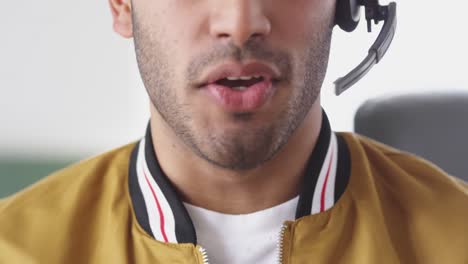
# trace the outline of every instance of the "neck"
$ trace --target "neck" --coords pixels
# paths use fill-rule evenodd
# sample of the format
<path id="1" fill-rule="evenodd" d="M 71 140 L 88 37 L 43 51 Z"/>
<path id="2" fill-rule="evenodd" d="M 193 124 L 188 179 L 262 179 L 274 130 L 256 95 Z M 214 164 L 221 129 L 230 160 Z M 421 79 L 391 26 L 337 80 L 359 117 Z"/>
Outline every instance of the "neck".
<path id="1" fill-rule="evenodd" d="M 154 149 L 161 168 L 179 193 L 183 201 L 207 209 L 228 214 L 243 214 L 250 213 L 275 206 L 288 200 L 299 194 L 301 180 L 304 174 L 308 159 L 317 141 L 320 131 L 322 119 L 322 113 L 318 101 L 311 109 L 302 123 L 292 135 L 284 147 L 271 159 L 255 169 L 246 171 L 234 171 L 218 167 L 201 158 L 179 140 L 172 130 L 164 121 L 156 110 L 152 107 L 151 128 Z"/>

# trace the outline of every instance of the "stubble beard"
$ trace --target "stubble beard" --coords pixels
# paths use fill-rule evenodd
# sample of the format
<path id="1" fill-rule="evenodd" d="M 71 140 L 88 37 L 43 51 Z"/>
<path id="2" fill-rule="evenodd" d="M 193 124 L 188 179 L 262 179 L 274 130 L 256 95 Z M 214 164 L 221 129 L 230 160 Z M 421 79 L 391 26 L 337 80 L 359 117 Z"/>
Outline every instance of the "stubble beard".
<path id="1" fill-rule="evenodd" d="M 169 54 L 165 53 L 162 45 L 154 36 L 158 36 L 138 21 L 138 16 L 133 12 L 133 27 L 136 55 L 141 76 L 152 103 L 163 119 L 181 141 L 194 153 L 203 159 L 218 167 L 235 171 L 251 170 L 272 159 L 275 155 L 288 141 L 291 136 L 301 124 L 313 105 L 317 101 L 328 63 L 329 51 L 331 39 L 331 28 L 324 25 L 328 30 L 318 33 L 311 34 L 309 38 L 310 47 L 301 58 L 305 58 L 292 65 L 289 57 L 284 56 L 279 60 L 286 72 L 293 72 L 292 68 L 297 69 L 296 75 L 287 77 L 282 85 L 296 88 L 286 107 L 272 123 L 259 127 L 249 126 L 245 116 L 232 117 L 239 118 L 239 122 L 246 122 L 246 127 L 252 128 L 232 131 L 214 131 L 208 128 L 197 128 L 191 115 L 190 105 L 181 102 L 176 94 L 174 84 L 176 79 L 170 66 Z M 261 46 L 257 49 L 254 44 L 249 52 L 256 58 L 260 59 L 265 56 L 260 55 Z M 243 54 L 244 52 L 234 47 L 235 51 L 228 53 L 235 54 Z M 260 57 L 256 57 L 258 50 Z"/>

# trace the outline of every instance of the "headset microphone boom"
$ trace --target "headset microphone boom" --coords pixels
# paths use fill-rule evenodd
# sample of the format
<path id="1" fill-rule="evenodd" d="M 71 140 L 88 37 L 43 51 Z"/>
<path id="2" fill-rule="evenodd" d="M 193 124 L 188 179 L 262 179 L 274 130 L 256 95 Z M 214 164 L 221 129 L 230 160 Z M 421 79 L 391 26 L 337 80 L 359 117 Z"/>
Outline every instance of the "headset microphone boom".
<path id="1" fill-rule="evenodd" d="M 345 31 L 350 32 L 354 31 L 358 24 L 360 19 L 360 7 L 364 5 L 365 11 L 365 15 L 367 22 L 368 32 L 371 32 L 371 23 L 373 19 L 375 24 L 377 24 L 381 21 L 385 22 L 376 40 L 369 50 L 367 56 L 360 64 L 344 77 L 339 78 L 334 82 L 335 86 L 335 94 L 339 95 L 348 89 L 368 73 L 372 67 L 382 59 L 389 47 L 393 39 L 396 28 L 396 3 L 392 2 L 385 6 L 379 4 L 379 0 L 338 0 L 336 8 L 335 24 Z"/>

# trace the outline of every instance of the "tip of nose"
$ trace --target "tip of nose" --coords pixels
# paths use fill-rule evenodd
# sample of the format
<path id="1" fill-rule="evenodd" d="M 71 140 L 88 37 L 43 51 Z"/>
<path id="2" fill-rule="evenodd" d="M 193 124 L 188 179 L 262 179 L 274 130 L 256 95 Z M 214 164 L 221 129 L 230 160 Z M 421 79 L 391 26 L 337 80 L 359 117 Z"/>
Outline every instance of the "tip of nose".
<path id="1" fill-rule="evenodd" d="M 212 35 L 219 39 L 230 39 L 237 44 L 244 43 L 250 40 L 250 39 L 263 38 L 270 34 L 271 28 L 271 22 L 268 17 L 257 8 L 245 8 L 240 10 L 236 13 L 231 12 L 228 14 L 219 14 L 210 18 L 210 31 Z"/>
<path id="2" fill-rule="evenodd" d="M 239 47 L 245 46 L 248 42 L 261 40 L 265 38 L 265 35 L 261 33 L 254 33 L 247 37 L 246 37 L 231 35 L 227 33 L 219 33 L 217 37 L 222 40 L 225 41 L 231 42 L 235 45 Z"/>

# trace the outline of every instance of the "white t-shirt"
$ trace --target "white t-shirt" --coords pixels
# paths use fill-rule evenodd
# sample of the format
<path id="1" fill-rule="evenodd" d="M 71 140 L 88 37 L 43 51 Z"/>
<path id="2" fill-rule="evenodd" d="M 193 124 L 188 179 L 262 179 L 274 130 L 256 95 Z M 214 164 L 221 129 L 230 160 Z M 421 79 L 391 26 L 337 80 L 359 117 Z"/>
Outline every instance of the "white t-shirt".
<path id="1" fill-rule="evenodd" d="M 198 243 L 205 248 L 211 264 L 243 264 L 247 263 L 264 264 L 269 264 L 276 263 L 278 254 L 278 250 L 277 245 L 282 224 L 287 220 L 294 220 L 299 196 L 298 196 L 286 202 L 268 209 L 249 214 L 239 215 L 224 214 L 212 211 L 185 203 L 188 212 L 193 221 L 197 236 Z"/>

